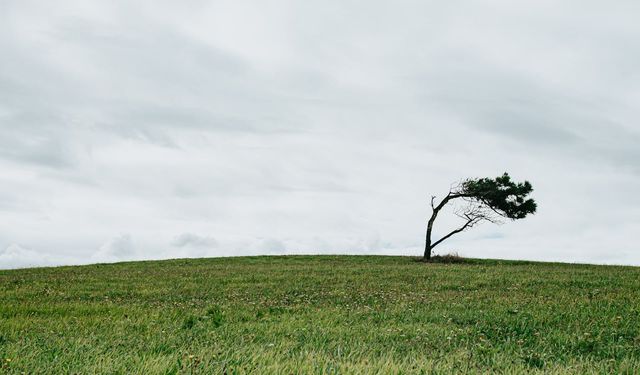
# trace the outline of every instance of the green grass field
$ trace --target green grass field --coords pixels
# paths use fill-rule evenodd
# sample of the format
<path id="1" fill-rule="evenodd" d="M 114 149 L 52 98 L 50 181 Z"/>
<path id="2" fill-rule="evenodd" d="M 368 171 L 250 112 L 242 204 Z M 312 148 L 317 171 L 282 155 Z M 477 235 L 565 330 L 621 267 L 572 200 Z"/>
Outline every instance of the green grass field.
<path id="1" fill-rule="evenodd" d="M 640 373 L 640 268 L 478 260 L 470 260 L 463 264 L 424 264 L 405 257 L 351 256 L 290 256 L 194 259 L 0 271 L 0 373 L 119 373 L 123 374 L 216 373 L 236 374 L 253 373 L 396 373 L 472 373 L 485 372 L 518 373 Z"/>

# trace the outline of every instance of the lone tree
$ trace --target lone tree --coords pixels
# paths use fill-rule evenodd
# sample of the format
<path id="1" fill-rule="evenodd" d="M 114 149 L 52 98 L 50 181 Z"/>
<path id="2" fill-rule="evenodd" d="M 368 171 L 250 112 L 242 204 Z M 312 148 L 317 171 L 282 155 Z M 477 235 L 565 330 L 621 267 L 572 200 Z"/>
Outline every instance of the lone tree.
<path id="1" fill-rule="evenodd" d="M 495 178 L 466 179 L 452 187 L 447 195 L 436 206 L 435 201 L 436 197 L 432 195 L 431 200 L 432 213 L 427 226 L 425 250 L 423 260 L 430 261 L 433 248 L 452 236 L 468 229 L 484 221 L 500 224 L 505 219 L 515 220 L 524 218 L 528 215 L 535 213 L 537 205 L 534 200 L 526 197 L 533 191 L 532 185 L 527 181 L 520 183 L 513 182 L 506 171 L 503 175 Z M 439 213 L 451 201 L 462 201 L 463 204 L 455 208 L 454 213 L 459 217 L 465 220 L 464 224 L 436 241 L 432 243 L 432 232 L 434 223 Z"/>

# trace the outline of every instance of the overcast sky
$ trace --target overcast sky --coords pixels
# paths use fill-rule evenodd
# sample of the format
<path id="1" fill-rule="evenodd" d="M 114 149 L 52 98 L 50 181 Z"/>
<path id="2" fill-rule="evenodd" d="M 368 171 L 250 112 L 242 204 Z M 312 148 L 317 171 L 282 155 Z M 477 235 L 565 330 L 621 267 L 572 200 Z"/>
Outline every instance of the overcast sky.
<path id="1" fill-rule="evenodd" d="M 446 194 L 451 183 L 466 177 L 495 176 L 507 171 L 517 180 L 530 180 L 540 208 L 536 216 L 498 226 L 486 224 L 454 237 L 436 249 L 436 253 L 456 252 L 465 256 L 640 265 L 640 105 L 640 3 L 636 1 L 345 1 L 54 1 L 2 0 L 0 10 L 0 268 L 162 258 L 294 253 L 422 254 L 429 196 Z M 458 224 L 454 217 L 443 216 L 434 229 L 438 237 Z"/>

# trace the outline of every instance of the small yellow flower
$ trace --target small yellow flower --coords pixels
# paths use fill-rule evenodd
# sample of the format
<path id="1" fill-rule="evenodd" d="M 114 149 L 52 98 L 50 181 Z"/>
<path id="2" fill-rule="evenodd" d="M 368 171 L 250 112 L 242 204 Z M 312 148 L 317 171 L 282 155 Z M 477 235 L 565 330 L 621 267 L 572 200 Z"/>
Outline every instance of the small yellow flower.
<path id="1" fill-rule="evenodd" d="M 195 356 L 191 354 L 189 355 L 188 356 L 189 359 L 193 359 L 194 357 Z"/>

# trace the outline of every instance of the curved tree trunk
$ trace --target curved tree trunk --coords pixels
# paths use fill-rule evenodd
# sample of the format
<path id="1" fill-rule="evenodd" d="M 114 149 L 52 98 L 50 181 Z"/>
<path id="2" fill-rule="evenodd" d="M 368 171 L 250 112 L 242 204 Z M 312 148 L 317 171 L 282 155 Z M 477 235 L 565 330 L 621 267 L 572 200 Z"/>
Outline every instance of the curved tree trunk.
<path id="1" fill-rule="evenodd" d="M 423 258 L 424 261 L 429 261 L 431 258 L 432 249 L 433 249 L 431 237 L 432 233 L 433 225 L 440 209 L 447 203 L 450 198 L 447 196 L 438 206 L 434 206 L 434 196 L 431 201 L 432 210 L 432 214 L 428 221 L 425 243 L 425 248 Z"/>
<path id="2" fill-rule="evenodd" d="M 436 207 L 434 203 L 435 195 L 431 200 L 432 214 L 428 222 L 426 234 L 425 247 L 423 258 L 424 261 L 429 261 L 431 258 L 433 248 L 445 239 L 445 238 L 433 243 L 431 238 L 433 226 L 436 218 L 439 212 L 450 200 L 465 196 L 463 194 L 455 193 L 449 193 Z M 448 238 L 452 233 L 446 237 Z"/>
<path id="3" fill-rule="evenodd" d="M 425 248 L 423 258 L 424 261 L 429 261 L 431 258 L 432 248 L 431 234 L 432 232 L 434 215 L 432 213 L 432 218 L 430 219 L 427 227 L 425 243 Z"/>

